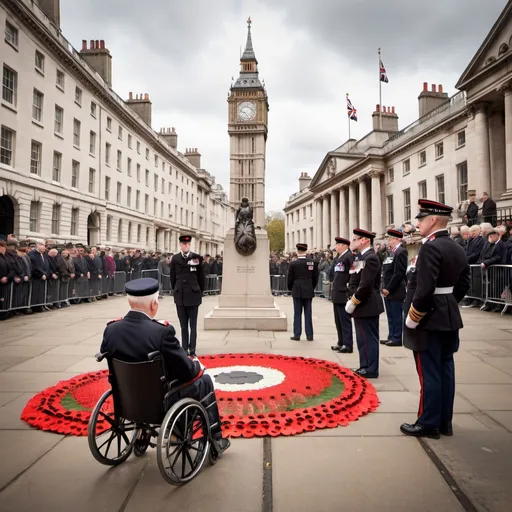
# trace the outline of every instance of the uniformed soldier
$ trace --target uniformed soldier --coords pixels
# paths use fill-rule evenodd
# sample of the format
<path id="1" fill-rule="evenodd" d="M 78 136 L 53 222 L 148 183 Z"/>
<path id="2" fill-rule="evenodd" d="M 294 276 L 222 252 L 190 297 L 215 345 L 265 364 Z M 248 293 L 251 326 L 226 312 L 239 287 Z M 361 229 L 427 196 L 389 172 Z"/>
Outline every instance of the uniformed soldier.
<path id="1" fill-rule="evenodd" d="M 331 268 L 332 282 L 332 301 L 333 305 L 335 322 L 338 336 L 338 340 L 337 344 L 331 347 L 332 350 L 343 353 L 353 353 L 353 344 L 352 321 L 350 316 L 345 310 L 345 306 L 347 302 L 347 293 L 350 276 L 349 272 L 352 266 L 354 260 L 354 256 L 350 249 L 350 240 L 336 236 L 335 241 L 335 249 L 338 254 Z"/>
<path id="2" fill-rule="evenodd" d="M 388 338 L 379 342 L 391 347 L 402 346 L 403 314 L 403 303 L 406 293 L 407 250 L 401 244 L 403 237 L 403 233 L 393 229 L 389 229 L 386 234 L 389 236 L 388 245 L 391 250 L 389 254 L 382 264 L 382 294 L 384 298 L 388 322 Z"/>
<path id="3" fill-rule="evenodd" d="M 314 261 L 312 257 L 306 255 L 308 246 L 304 243 L 298 243 L 296 246 L 298 256 L 296 260 L 291 262 L 289 267 L 287 280 L 288 288 L 291 292 L 293 298 L 294 310 L 293 335 L 290 339 L 296 341 L 300 340 L 302 329 L 302 311 L 304 311 L 305 327 L 306 336 L 308 341 L 313 341 L 312 306 L 312 300 L 316 292 L 314 292 L 319 276 L 318 263 Z"/>
<path id="4" fill-rule="evenodd" d="M 181 327 L 182 339 L 183 348 L 192 356 L 196 356 L 197 326 L 198 308 L 202 301 L 202 296 L 205 286 L 205 277 L 202 259 L 200 255 L 190 251 L 190 246 L 192 238 L 190 235 L 182 235 L 179 237 L 180 247 L 180 252 L 172 257 L 170 268 L 170 276 L 171 286 L 174 292 L 174 298 Z"/>
<path id="5" fill-rule="evenodd" d="M 376 234 L 369 231 L 357 228 L 353 230 L 352 249 L 358 252 L 350 270 L 350 278 L 348 287 L 350 299 L 346 304 L 345 310 L 354 320 L 360 363 L 360 367 L 354 372 L 365 378 L 377 378 L 379 374 L 379 315 L 384 312 L 383 300 L 380 293 L 381 277 L 381 261 L 373 249 L 372 244 Z"/>
<path id="6" fill-rule="evenodd" d="M 204 372 L 204 367 L 197 359 L 189 358 L 176 337 L 175 328 L 166 321 L 158 321 L 154 319 L 158 310 L 158 296 L 159 284 L 157 279 L 144 278 L 129 281 L 125 286 L 130 310 L 125 317 L 109 322 L 104 332 L 100 349 L 101 353 L 108 353 L 110 357 L 126 362 L 134 363 L 147 361 L 149 352 L 159 351 L 162 355 L 168 381 L 178 380 L 185 386 L 172 395 L 172 400 L 166 405 L 169 407 L 181 398 L 189 397 L 200 401 L 215 391 L 211 377 Z M 229 440 L 222 437 L 218 407 L 213 393 L 207 408 L 213 437 L 222 452 L 229 447 Z"/>
<path id="7" fill-rule="evenodd" d="M 440 437 L 440 433 L 444 435 L 453 435 L 452 420 L 455 391 L 455 375 L 453 354 L 458 350 L 459 342 L 458 332 L 463 325 L 458 305 L 469 288 L 470 280 L 469 268 L 464 249 L 451 239 L 446 228 L 453 208 L 441 203 L 420 198 L 417 226 L 423 238 L 423 244 L 418 255 L 416 271 L 416 289 L 406 317 L 404 335 L 404 345 L 413 351 L 421 387 L 418 420 L 413 424 L 402 424 L 400 428 L 403 433 L 412 436 Z"/>

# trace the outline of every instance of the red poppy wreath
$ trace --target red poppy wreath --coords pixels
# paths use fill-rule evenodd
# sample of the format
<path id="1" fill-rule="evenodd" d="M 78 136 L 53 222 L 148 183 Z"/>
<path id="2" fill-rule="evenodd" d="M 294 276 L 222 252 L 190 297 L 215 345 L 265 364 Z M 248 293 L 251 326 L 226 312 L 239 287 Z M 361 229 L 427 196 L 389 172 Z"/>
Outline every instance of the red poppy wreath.
<path id="1" fill-rule="evenodd" d="M 228 354 L 207 356 L 201 358 L 214 382 L 224 434 L 231 437 L 242 437 L 292 435 L 321 428 L 333 428 L 347 425 L 377 408 L 379 401 L 374 388 L 368 381 L 356 375 L 350 370 L 332 362 L 308 358 L 261 354 Z M 99 371 L 78 376 L 58 384 L 39 393 L 29 400 L 21 416 L 23 420 L 38 428 L 64 434 L 86 435 L 89 418 L 92 410 L 102 394 L 109 387 L 107 371 Z"/>

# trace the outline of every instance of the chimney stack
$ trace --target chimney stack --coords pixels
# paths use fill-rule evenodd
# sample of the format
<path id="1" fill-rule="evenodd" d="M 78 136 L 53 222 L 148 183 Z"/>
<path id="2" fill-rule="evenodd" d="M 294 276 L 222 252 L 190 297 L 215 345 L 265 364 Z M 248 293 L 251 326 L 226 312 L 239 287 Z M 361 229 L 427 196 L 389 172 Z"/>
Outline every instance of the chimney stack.
<path id="1" fill-rule="evenodd" d="M 60 0 L 37 0 L 38 5 L 56 26 L 60 28 Z"/>
<path id="2" fill-rule="evenodd" d="M 176 132 L 174 126 L 171 130 L 171 128 L 162 128 L 159 133 L 160 137 L 161 137 L 165 140 L 168 145 L 177 150 L 177 138 L 178 136 Z"/>
<path id="3" fill-rule="evenodd" d="M 442 84 L 438 85 L 432 83 L 431 90 L 428 90 L 428 83 L 424 81 L 423 86 L 423 90 L 418 97 L 419 105 L 419 116 L 420 118 L 424 116 L 433 110 L 442 105 L 449 102 L 449 98 L 448 94 L 443 92 L 443 88 Z"/>
<path id="4" fill-rule="evenodd" d="M 112 58 L 110 52 L 105 46 L 105 41 L 94 40 L 90 39 L 90 48 L 87 48 L 87 41 L 82 39 L 82 48 L 79 54 L 82 59 L 101 76 L 106 83 L 111 87 L 112 85 Z"/>
<path id="5" fill-rule="evenodd" d="M 308 174 L 307 172 L 301 172 L 301 175 L 299 179 L 299 191 L 303 190 L 309 186 L 312 180 L 312 179 Z"/>
<path id="6" fill-rule="evenodd" d="M 198 151 L 198 148 L 188 148 L 187 150 L 186 148 L 185 156 L 194 167 L 198 169 L 201 169 L 201 155 Z"/>
<path id="7" fill-rule="evenodd" d="M 376 105 L 376 109 L 372 116 L 373 124 L 373 131 L 382 131 L 390 133 L 398 132 L 398 116 L 395 111 L 395 106 L 389 107 L 383 106 L 380 109 L 380 105 Z M 380 117 L 382 120 L 382 128 L 380 128 Z"/>
<path id="8" fill-rule="evenodd" d="M 129 98 L 125 102 L 145 123 L 151 127 L 152 117 L 152 104 L 150 100 L 149 94 L 137 94 L 135 100 L 133 97 L 133 93 L 129 92 Z"/>

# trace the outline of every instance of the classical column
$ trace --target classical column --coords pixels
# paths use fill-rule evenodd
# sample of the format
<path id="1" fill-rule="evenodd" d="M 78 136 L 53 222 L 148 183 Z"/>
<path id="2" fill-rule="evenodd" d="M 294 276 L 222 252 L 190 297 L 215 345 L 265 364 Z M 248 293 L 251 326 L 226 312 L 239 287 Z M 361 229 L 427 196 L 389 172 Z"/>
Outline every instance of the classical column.
<path id="1" fill-rule="evenodd" d="M 328 243 L 332 246 L 334 246 L 334 237 L 339 236 L 338 220 L 339 216 L 338 211 L 338 195 L 337 191 L 331 191 L 330 218 L 330 233 L 331 239 Z"/>
<path id="2" fill-rule="evenodd" d="M 506 191 L 503 197 L 512 197 L 512 89 L 508 87 L 505 91 L 505 121 L 506 165 Z"/>
<path id="3" fill-rule="evenodd" d="M 371 199 L 372 203 L 371 224 L 371 230 L 376 233 L 378 238 L 383 234 L 384 228 L 384 224 L 383 220 L 381 199 L 382 195 L 381 190 L 381 173 L 375 171 L 370 174 L 371 178 Z"/>
<path id="4" fill-rule="evenodd" d="M 316 249 L 320 249 L 322 246 L 322 200 L 323 199 L 319 198 L 315 200 L 316 206 L 316 213 L 314 221 L 314 236 L 315 240 L 314 245 Z"/>
<path id="5" fill-rule="evenodd" d="M 330 221 L 329 216 L 330 218 L 329 205 L 329 195 L 327 194 L 323 197 L 322 218 L 322 243 L 321 248 L 325 249 L 330 242 Z"/>
<path id="6" fill-rule="evenodd" d="M 363 176 L 359 181 L 359 228 L 364 229 L 368 229 L 368 213 L 367 190 L 367 186 L 366 181 Z"/>
<path id="7" fill-rule="evenodd" d="M 472 179 L 469 180 L 469 188 L 476 189 L 479 198 L 484 191 L 490 193 L 490 163 L 489 140 L 489 126 L 486 104 L 481 104 L 476 106 L 474 122 L 475 135 L 473 140 L 475 145 L 473 163 L 474 167 L 468 170 Z M 507 144 L 507 156 L 509 150 Z"/>
<path id="8" fill-rule="evenodd" d="M 503 121 L 503 112 L 501 109 L 492 111 L 489 116 L 489 131 L 491 182 L 490 192 L 491 197 L 496 198 L 500 197 L 506 190 L 506 148 L 505 127 Z"/>
<path id="9" fill-rule="evenodd" d="M 338 232 L 341 237 L 349 238 L 349 232 L 347 210 L 347 206 L 345 193 L 346 191 L 345 187 L 341 187 L 339 191 L 339 203 L 338 207 L 339 211 L 339 227 Z"/>
<path id="10" fill-rule="evenodd" d="M 350 240 L 352 236 L 352 232 L 354 228 L 358 227 L 357 211 L 356 190 L 356 184 L 357 183 L 353 182 L 349 184 L 348 215 L 348 225 L 349 223 L 348 229 L 349 231 L 348 236 Z"/>

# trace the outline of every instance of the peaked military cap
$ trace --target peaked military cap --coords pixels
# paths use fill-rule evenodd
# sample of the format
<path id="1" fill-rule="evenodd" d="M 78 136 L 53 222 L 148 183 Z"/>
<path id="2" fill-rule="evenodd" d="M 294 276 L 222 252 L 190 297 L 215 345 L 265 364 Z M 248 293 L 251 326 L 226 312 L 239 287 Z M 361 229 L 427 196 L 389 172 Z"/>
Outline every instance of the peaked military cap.
<path id="1" fill-rule="evenodd" d="M 336 244 L 337 243 L 343 244 L 347 245 L 350 245 L 350 241 L 347 239 L 340 237 L 335 237 Z"/>
<path id="2" fill-rule="evenodd" d="M 131 280 L 125 284 L 125 291 L 128 295 L 140 297 L 141 296 L 147 296 L 151 295 L 155 293 L 159 290 L 159 283 L 157 279 L 149 278 L 138 278 L 140 279 Z"/>
<path id="3" fill-rule="evenodd" d="M 190 243 L 192 239 L 192 236 L 190 235 L 181 235 L 179 238 L 179 242 L 182 243 Z"/>
<path id="4" fill-rule="evenodd" d="M 28 245 L 26 240 L 21 240 L 19 244 L 19 248 L 21 249 L 25 249 L 29 246 Z"/>
<path id="5" fill-rule="evenodd" d="M 376 237 L 376 233 L 366 230 L 358 228 L 357 228 L 353 230 L 353 234 L 372 240 Z"/>
<path id="6" fill-rule="evenodd" d="M 308 247 L 309 246 L 305 243 L 297 243 L 296 245 L 296 249 L 299 251 L 307 251 Z"/>
<path id="7" fill-rule="evenodd" d="M 65 245 L 65 249 L 71 249 L 73 248 L 73 244 L 70 242 Z"/>
<path id="8" fill-rule="evenodd" d="M 418 204 L 420 208 L 419 212 L 416 217 L 417 219 L 432 215 L 446 216 L 450 216 L 454 208 L 442 203 L 426 199 L 419 199 Z"/>
<path id="9" fill-rule="evenodd" d="M 81 243 L 77 243 L 75 247 L 78 248 L 84 248 L 84 245 Z"/>
<path id="10" fill-rule="evenodd" d="M 403 237 L 403 233 L 397 230 L 393 229 L 388 229 L 387 232 L 387 234 L 391 237 L 399 238 L 402 239 Z"/>

